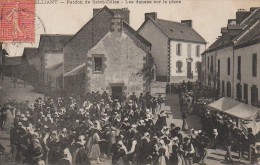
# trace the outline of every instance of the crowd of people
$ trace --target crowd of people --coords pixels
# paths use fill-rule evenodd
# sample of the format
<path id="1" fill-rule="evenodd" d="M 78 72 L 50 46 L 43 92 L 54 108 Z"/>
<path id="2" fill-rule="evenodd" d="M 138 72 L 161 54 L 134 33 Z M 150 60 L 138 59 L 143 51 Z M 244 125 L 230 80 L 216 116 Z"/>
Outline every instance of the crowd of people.
<path id="1" fill-rule="evenodd" d="M 256 146 L 256 142 L 260 140 L 259 135 L 254 135 L 252 128 L 247 128 L 247 130 L 243 130 L 244 128 L 239 125 L 239 119 L 220 112 L 215 111 L 211 111 L 207 109 L 206 103 L 204 103 L 200 110 L 203 112 L 201 116 L 202 131 L 204 132 L 208 142 L 210 141 L 211 146 L 207 146 L 214 149 L 220 148 L 226 150 L 225 158 L 224 159 L 229 162 L 234 163 L 234 159 L 231 155 L 231 151 L 234 151 L 238 153 L 237 158 L 239 162 L 243 157 L 248 159 L 251 164 L 258 162 L 257 159 L 257 154 L 260 148 Z M 199 93 L 199 91 L 194 92 L 194 88 L 192 87 L 190 83 L 180 83 L 179 86 L 179 101 L 180 107 L 182 114 L 183 124 L 182 129 L 187 131 L 188 127 L 186 120 L 187 116 L 195 111 L 194 108 L 199 99 L 198 98 L 196 92 Z M 191 130 L 197 134 L 198 134 L 198 131 Z M 203 153 L 207 153 L 206 147 Z M 194 113 L 198 114 L 198 110 Z M 196 146 L 196 143 L 193 144 Z"/>
<path id="2" fill-rule="evenodd" d="M 257 138 L 249 131 L 248 137 L 244 135 L 231 118 L 222 114 L 205 111 L 201 120 L 202 126 L 201 130 L 188 129 L 186 118 L 191 113 L 194 102 L 194 92 L 183 86 L 180 104 L 183 120 L 183 124 L 182 128 L 177 126 L 173 123 L 167 126 L 168 112 L 161 107 L 164 101 L 161 95 L 154 97 L 148 92 L 137 96 L 133 93 L 127 97 L 121 97 L 117 99 L 111 97 L 105 92 L 102 93 L 98 92 L 87 93 L 84 97 L 64 97 L 53 98 L 49 97 L 45 99 L 41 98 L 36 99 L 34 103 L 30 104 L 28 100 L 22 103 L 17 103 L 15 100 L 9 101 L 0 106 L 1 108 L 0 127 L 10 131 L 10 136 L 11 154 L 12 160 L 18 163 L 47 165 L 56 165 L 60 164 L 69 165 L 79 165 L 95 163 L 102 163 L 100 157 L 106 158 L 111 160 L 113 165 L 117 165 L 121 164 L 128 165 L 132 164 L 139 165 L 191 165 L 195 162 L 204 164 L 207 157 L 207 148 L 211 147 L 213 148 L 226 147 L 227 152 L 225 158 L 228 161 L 232 161 L 231 153 L 231 149 L 236 143 L 240 159 L 246 150 L 251 158 L 250 151 L 255 144 Z"/>
<path id="3" fill-rule="evenodd" d="M 125 99 L 113 99 L 106 93 L 93 92 L 88 94 L 82 99 L 76 99 L 72 97 L 60 97 L 56 99 L 49 98 L 45 100 L 41 98 L 36 99 L 32 106 L 28 101 L 19 104 L 14 101 L 10 101 L 1 106 L 2 113 L 1 122 L 4 129 L 10 129 L 10 135 L 11 153 L 13 160 L 19 163 L 34 164 L 48 164 L 52 165 L 59 164 L 67 164 L 71 165 L 82 164 L 89 164 L 94 161 L 101 164 L 100 157 L 108 158 L 112 159 L 112 164 L 150 164 L 161 165 L 182 163 L 187 165 L 192 164 L 192 159 L 195 152 L 194 148 L 189 137 L 183 137 L 180 132 L 181 128 L 171 124 L 171 128 L 168 128 L 166 120 L 168 116 L 167 112 L 160 108 L 164 100 L 161 96 L 153 97 L 149 93 L 141 94 L 137 97 L 134 93 Z"/>

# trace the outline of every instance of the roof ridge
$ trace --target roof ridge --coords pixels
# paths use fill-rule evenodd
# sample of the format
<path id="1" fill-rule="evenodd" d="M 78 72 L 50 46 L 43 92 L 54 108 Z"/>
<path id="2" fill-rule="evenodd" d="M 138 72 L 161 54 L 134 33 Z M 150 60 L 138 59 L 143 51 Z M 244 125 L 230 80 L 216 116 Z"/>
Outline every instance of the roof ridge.
<path id="1" fill-rule="evenodd" d="M 159 20 L 170 22 L 176 23 L 184 25 L 186 25 L 180 22 L 174 21 L 164 19 L 156 18 Z"/>
<path id="2" fill-rule="evenodd" d="M 65 46 L 73 39 L 74 39 L 75 36 L 83 29 L 98 15 L 101 11 L 106 10 L 110 12 L 112 14 L 116 14 L 112 11 L 105 5 L 105 6 L 98 11 L 95 15 L 94 14 L 88 22 L 87 20 L 87 24 L 86 22 L 75 34 L 74 33 L 70 40 L 66 43 L 63 45 Z"/>
<path id="3" fill-rule="evenodd" d="M 258 12 L 259 9 L 260 11 L 260 7 L 258 8 L 252 12 L 249 16 L 244 19 L 240 24 L 241 25 L 254 15 L 254 14 Z"/>
<path id="4" fill-rule="evenodd" d="M 234 39 L 233 40 L 234 43 L 238 42 L 249 32 L 253 29 L 254 29 L 254 28 L 258 23 L 259 25 L 260 19 L 258 19 L 252 23 L 249 25 L 247 25 L 249 26 L 245 29 Z"/>

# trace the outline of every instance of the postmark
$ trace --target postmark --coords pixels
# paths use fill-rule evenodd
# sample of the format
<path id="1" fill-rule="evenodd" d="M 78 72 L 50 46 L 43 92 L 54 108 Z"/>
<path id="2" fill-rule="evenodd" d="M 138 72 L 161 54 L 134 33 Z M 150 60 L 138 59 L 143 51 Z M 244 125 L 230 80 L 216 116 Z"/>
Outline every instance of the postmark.
<path id="1" fill-rule="evenodd" d="M 3 1 L 0 1 L 0 42 L 34 42 L 35 40 L 35 0 L 7 0 Z"/>

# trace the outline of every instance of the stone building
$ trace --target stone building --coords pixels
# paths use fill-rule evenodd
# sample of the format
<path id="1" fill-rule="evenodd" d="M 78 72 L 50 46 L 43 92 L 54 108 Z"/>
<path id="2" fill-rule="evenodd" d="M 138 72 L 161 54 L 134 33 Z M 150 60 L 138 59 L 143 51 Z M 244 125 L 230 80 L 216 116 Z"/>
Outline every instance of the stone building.
<path id="1" fill-rule="evenodd" d="M 47 34 L 45 34 L 40 36 L 40 40 L 38 50 L 39 66 L 39 84 L 42 85 L 46 84 L 46 78 L 47 78 L 45 70 L 46 68 L 56 64 L 58 64 L 64 61 L 63 54 L 63 49 L 65 44 L 70 40 L 72 36 L 71 35 L 67 35 L 51 34 L 53 35 Z"/>
<path id="2" fill-rule="evenodd" d="M 152 44 L 151 52 L 154 58 L 155 63 L 156 67 L 156 79 L 160 81 L 168 81 L 174 83 L 178 83 L 184 81 L 196 81 L 197 79 L 199 70 L 198 70 L 201 60 L 201 53 L 206 49 L 206 43 L 205 39 L 192 28 L 192 20 L 182 20 L 181 23 L 172 21 L 165 20 L 157 18 L 157 13 L 153 12 L 154 13 L 146 13 L 144 22 L 139 29 L 138 32 L 146 39 Z"/>
<path id="3" fill-rule="evenodd" d="M 229 19 L 226 27 L 221 28 L 221 35 L 216 40 L 202 55 L 202 82 L 204 86 L 207 86 L 218 91 L 219 96 L 226 97 L 230 97 L 238 100 L 243 101 L 252 105 L 257 105 L 259 92 L 258 89 L 259 84 L 259 80 L 257 75 L 253 74 L 253 70 L 257 70 L 257 63 L 259 63 L 259 59 L 257 59 L 259 52 L 259 42 L 258 44 L 259 36 L 259 28 L 258 24 L 260 16 L 260 8 L 250 8 L 250 11 L 239 9 L 236 13 L 236 19 Z"/>
<path id="4" fill-rule="evenodd" d="M 55 64 L 53 65 L 48 67 L 45 69 L 46 75 L 46 80 L 47 84 L 51 83 L 54 88 L 55 91 L 59 91 L 59 90 L 63 89 L 63 63 L 61 62 L 57 64 Z"/>
<path id="5" fill-rule="evenodd" d="M 93 9 L 93 18 L 90 19 L 88 23 L 81 28 L 64 47 L 64 89 L 71 91 L 87 92 L 96 91 L 105 91 L 117 98 L 120 94 L 135 92 L 139 93 L 146 91 L 144 76 L 140 74 L 146 64 L 147 58 L 151 57 L 150 52 L 151 44 L 136 32 L 129 24 L 129 10 L 125 8 L 121 9 L 110 9 L 105 6 L 103 9 Z M 84 82 L 85 86 L 80 85 Z"/>

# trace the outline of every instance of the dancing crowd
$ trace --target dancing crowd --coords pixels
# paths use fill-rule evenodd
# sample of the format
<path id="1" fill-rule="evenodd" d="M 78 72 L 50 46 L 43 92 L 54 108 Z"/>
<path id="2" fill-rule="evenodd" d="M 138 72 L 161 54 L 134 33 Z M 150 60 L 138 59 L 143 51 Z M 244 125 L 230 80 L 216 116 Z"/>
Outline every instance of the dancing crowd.
<path id="1" fill-rule="evenodd" d="M 189 103 L 195 104 L 192 100 L 193 92 L 184 90 L 180 104 L 184 105 L 181 109 L 183 120 L 183 124 L 182 128 L 178 127 L 172 122 L 168 127 L 166 121 L 169 116 L 166 110 L 162 109 L 162 105 L 164 101 L 161 95 L 154 97 L 148 92 L 138 96 L 134 93 L 128 96 L 123 96 L 117 99 L 113 99 L 104 91 L 103 93 L 97 92 L 88 93 L 83 97 L 78 97 L 74 96 L 70 97 L 47 98 L 44 100 L 41 98 L 36 99 L 34 103 L 30 104 L 28 100 L 19 104 L 14 100 L 1 104 L 1 127 L 6 130 L 10 130 L 10 135 L 11 155 L 13 160 L 19 164 L 23 164 L 56 165 L 60 164 L 69 165 L 87 165 L 93 163 L 102 163 L 100 157 L 110 159 L 113 165 L 117 165 L 121 164 L 128 165 L 132 164 L 139 165 L 191 165 L 195 162 L 204 164 L 207 157 L 207 147 L 217 148 L 220 146 L 226 146 L 227 153 L 225 159 L 232 162 L 231 151 L 231 146 L 235 143 L 237 144 L 240 158 L 248 147 L 255 144 L 255 139 L 254 135 L 249 133 L 247 138 L 236 126 L 234 122 L 228 117 L 217 113 L 213 113 L 206 111 L 201 120 L 203 129 L 199 130 L 190 129 L 190 133 L 187 133 L 188 127 L 186 119 L 190 112 L 186 105 Z"/>

